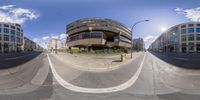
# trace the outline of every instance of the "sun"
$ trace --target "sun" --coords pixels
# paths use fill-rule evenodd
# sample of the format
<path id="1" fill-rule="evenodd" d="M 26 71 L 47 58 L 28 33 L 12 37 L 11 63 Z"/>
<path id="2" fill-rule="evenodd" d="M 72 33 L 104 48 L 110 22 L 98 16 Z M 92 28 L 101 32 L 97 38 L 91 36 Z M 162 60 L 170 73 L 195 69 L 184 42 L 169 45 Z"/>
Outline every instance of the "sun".
<path id="1" fill-rule="evenodd" d="M 166 27 L 162 27 L 160 28 L 161 32 L 164 32 L 168 29 Z"/>

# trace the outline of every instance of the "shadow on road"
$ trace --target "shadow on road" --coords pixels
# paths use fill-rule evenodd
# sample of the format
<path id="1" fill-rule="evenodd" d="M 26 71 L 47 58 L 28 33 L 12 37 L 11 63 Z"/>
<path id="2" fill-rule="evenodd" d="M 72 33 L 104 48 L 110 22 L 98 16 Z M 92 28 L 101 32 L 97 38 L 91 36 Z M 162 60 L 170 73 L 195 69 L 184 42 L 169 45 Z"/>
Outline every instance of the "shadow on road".
<path id="1" fill-rule="evenodd" d="M 1 54 L 0 57 L 0 69 L 6 69 L 18 66 L 23 64 L 35 58 L 41 54 L 43 52 L 39 52 L 33 51 L 35 52 L 20 53 L 18 53 L 14 54 L 16 53 L 8 54 Z"/>
<path id="2" fill-rule="evenodd" d="M 194 54 L 196 53 L 191 54 L 175 53 L 167 53 L 153 52 L 149 52 L 158 58 L 168 63 L 181 68 L 190 69 L 200 69 L 200 54 Z"/>

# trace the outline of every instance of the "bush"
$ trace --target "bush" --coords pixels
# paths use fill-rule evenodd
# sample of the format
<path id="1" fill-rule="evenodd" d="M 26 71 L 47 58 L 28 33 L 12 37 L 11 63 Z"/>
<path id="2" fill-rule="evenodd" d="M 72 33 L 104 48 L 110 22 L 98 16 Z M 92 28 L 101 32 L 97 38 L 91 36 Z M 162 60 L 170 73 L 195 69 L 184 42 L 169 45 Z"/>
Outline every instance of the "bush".
<path id="1" fill-rule="evenodd" d="M 79 49 L 77 48 L 72 48 L 70 52 L 72 53 L 70 54 L 74 54 L 79 52 Z"/>

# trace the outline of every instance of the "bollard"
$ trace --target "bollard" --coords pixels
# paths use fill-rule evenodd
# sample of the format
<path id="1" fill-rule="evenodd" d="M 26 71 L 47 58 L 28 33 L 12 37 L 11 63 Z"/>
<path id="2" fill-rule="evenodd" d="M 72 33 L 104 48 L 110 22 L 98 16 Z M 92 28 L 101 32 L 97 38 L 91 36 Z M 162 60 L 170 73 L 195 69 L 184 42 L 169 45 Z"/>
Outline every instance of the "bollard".
<path id="1" fill-rule="evenodd" d="M 121 62 L 124 62 L 125 60 L 125 55 L 123 54 L 121 54 Z"/>

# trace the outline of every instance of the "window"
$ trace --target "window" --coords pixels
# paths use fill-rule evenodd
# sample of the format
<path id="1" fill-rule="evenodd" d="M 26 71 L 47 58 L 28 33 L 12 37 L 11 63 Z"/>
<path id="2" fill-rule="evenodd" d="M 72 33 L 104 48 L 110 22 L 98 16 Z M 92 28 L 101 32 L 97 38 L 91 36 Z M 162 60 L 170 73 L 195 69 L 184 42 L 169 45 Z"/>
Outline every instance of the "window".
<path id="1" fill-rule="evenodd" d="M 4 35 L 4 41 L 9 41 L 9 36 L 8 35 Z"/>
<path id="2" fill-rule="evenodd" d="M 190 35 L 188 35 L 188 41 L 194 41 L 194 35 L 192 34 Z"/>
<path id="3" fill-rule="evenodd" d="M 15 42 L 15 36 L 11 36 L 11 41 L 14 42 Z"/>
<path id="4" fill-rule="evenodd" d="M 4 28 L 4 33 L 9 33 L 9 29 L 8 28 Z"/>
<path id="5" fill-rule="evenodd" d="M 200 24 L 195 25 L 198 26 L 200 26 Z"/>
<path id="6" fill-rule="evenodd" d="M 21 38 L 17 37 L 17 43 L 20 43 L 20 39 Z"/>
<path id="7" fill-rule="evenodd" d="M 200 28 L 196 28 L 196 32 L 199 33 L 200 33 Z"/>
<path id="8" fill-rule="evenodd" d="M 5 24 L 4 23 L 4 27 L 9 27 L 9 25 Z"/>
<path id="9" fill-rule="evenodd" d="M 84 33 L 82 34 L 82 38 L 85 39 L 90 38 L 90 33 L 88 32 L 89 33 Z"/>
<path id="10" fill-rule="evenodd" d="M 188 27 L 193 27 L 195 25 L 193 24 L 189 24 Z"/>
<path id="11" fill-rule="evenodd" d="M 196 36 L 196 40 L 200 40 L 200 34 L 197 34 Z"/>
<path id="12" fill-rule="evenodd" d="M 11 35 L 15 35 L 15 30 L 11 30 Z"/>
<path id="13" fill-rule="evenodd" d="M 75 35 L 77 36 L 72 36 L 70 39 L 70 41 L 74 41 L 79 40 L 79 35 Z"/>
<path id="14" fill-rule="evenodd" d="M 181 28 L 186 28 L 186 25 L 182 25 Z"/>
<path id="15" fill-rule="evenodd" d="M 101 38 L 102 37 L 102 33 L 100 32 L 92 32 L 91 34 L 91 38 Z"/>
<path id="16" fill-rule="evenodd" d="M 194 33 L 194 28 L 188 28 L 188 33 Z"/>
<path id="17" fill-rule="evenodd" d="M 0 34 L 2 32 L 2 28 L 0 28 Z"/>
<path id="18" fill-rule="evenodd" d="M 15 26 L 11 26 L 12 29 L 15 29 Z"/>
<path id="19" fill-rule="evenodd" d="M 188 46 L 190 51 L 193 51 L 194 49 L 194 43 L 189 43 Z"/>
<path id="20" fill-rule="evenodd" d="M 186 29 L 181 29 L 181 34 L 186 34 Z"/>

